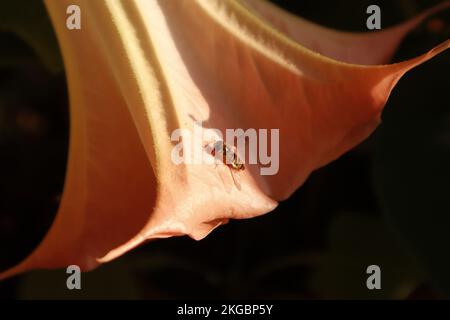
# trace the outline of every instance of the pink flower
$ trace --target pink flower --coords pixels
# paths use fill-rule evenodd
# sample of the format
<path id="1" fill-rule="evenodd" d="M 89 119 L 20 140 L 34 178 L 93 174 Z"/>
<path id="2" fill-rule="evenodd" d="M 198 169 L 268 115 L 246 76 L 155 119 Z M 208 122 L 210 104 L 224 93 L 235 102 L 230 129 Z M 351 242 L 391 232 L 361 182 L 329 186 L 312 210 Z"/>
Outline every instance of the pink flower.
<path id="1" fill-rule="evenodd" d="M 375 33 L 353 34 L 327 29 L 291 15 L 265 1 L 249 0 L 96 0 L 45 0 L 58 36 L 64 58 L 70 94 L 71 128 L 70 151 L 65 188 L 60 209 L 52 227 L 38 248 L 19 265 L 3 273 L 2 278 L 34 268 L 55 268 L 76 264 L 87 270 L 119 256 L 148 240 L 183 235 L 200 240 L 215 228 L 231 219 L 251 218 L 273 210 L 279 201 L 287 198 L 306 180 L 312 171 L 334 160 L 369 136 L 379 124 L 383 108 L 393 87 L 406 72 L 450 47 L 450 40 L 414 59 L 396 64 L 387 64 L 404 36 L 430 14 L 450 6 L 448 2 L 396 27 Z M 208 128 L 279 129 L 279 169 L 276 175 L 260 175 L 261 164 L 246 165 L 246 170 L 238 172 L 227 166 L 175 164 L 170 156 L 175 145 L 170 136 L 175 129 L 194 130 L 196 120 L 201 120 Z M 71 4 L 79 5 L 82 11 L 82 29 L 77 31 L 66 29 L 66 8 Z M 232 176 L 238 174 L 239 186 L 233 183 Z"/>

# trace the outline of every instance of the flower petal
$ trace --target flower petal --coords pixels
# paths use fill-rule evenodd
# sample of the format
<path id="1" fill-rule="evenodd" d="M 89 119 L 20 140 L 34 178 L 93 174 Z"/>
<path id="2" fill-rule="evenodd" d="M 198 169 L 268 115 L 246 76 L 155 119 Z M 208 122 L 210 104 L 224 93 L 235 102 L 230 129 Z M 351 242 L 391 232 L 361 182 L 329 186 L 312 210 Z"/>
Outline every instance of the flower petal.
<path id="1" fill-rule="evenodd" d="M 96 0 L 45 0 L 62 47 L 70 94 L 71 128 L 70 152 L 65 188 L 60 209 L 51 229 L 41 244 L 25 261 L 0 276 L 4 277 L 33 268 L 53 268 L 76 264 L 87 270 L 117 257 L 147 240 L 187 234 L 196 239 L 203 238 L 216 227 L 230 220 L 253 217 L 273 210 L 279 200 L 285 199 L 306 180 L 311 172 L 335 159 L 365 139 L 379 125 L 381 112 L 392 89 L 405 72 L 449 47 L 450 41 L 415 59 L 392 65 L 356 65 L 347 62 L 371 64 L 383 63 L 391 56 L 402 37 L 435 9 L 393 29 L 367 35 L 352 35 L 325 29 L 291 16 L 264 2 L 227 0 Z M 174 145 L 170 138 L 173 131 L 180 128 L 193 132 L 197 121 L 202 121 L 207 128 L 280 129 L 279 170 L 276 175 L 260 175 L 261 165 L 248 165 L 247 170 L 237 173 L 226 166 L 175 164 L 170 160 Z M 74 3 L 82 7 L 82 31 L 70 31 L 65 28 L 66 6 Z M 234 183 L 235 175 L 240 179 L 239 187 Z M 371 42 L 378 49 L 369 51 Z"/>

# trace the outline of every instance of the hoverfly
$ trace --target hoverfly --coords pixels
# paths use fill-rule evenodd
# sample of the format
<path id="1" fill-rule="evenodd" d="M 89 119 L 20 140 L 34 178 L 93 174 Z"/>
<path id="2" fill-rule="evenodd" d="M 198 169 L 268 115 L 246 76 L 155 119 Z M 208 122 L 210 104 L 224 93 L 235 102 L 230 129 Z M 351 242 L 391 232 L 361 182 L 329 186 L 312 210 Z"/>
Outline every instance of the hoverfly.
<path id="1" fill-rule="evenodd" d="M 230 167 L 231 168 L 239 171 L 245 169 L 245 165 L 244 164 L 240 159 L 234 150 L 227 145 L 222 141 L 217 141 L 214 143 L 213 156 L 216 156 L 214 157 L 220 156 L 223 163 Z"/>
<path id="2" fill-rule="evenodd" d="M 211 149 L 211 155 L 218 159 L 230 169 L 230 173 L 237 188 L 240 190 L 240 182 L 238 181 L 238 177 L 235 177 L 235 173 L 232 171 L 241 171 L 245 170 L 245 166 L 243 161 L 238 157 L 237 153 L 234 148 L 230 147 L 223 141 L 219 140 L 214 143 Z"/>

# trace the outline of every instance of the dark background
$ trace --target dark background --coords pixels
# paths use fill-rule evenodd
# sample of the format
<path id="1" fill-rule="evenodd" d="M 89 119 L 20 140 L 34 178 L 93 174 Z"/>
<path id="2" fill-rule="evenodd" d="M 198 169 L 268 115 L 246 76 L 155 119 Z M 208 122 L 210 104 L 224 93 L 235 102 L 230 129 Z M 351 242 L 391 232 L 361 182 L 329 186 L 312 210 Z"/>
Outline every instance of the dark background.
<path id="1" fill-rule="evenodd" d="M 249 220 L 230 222 L 199 242 L 183 237 L 151 242 L 117 260 L 83 276 L 83 290 L 73 293 L 65 289 L 65 270 L 31 272 L 0 283 L 0 298 L 284 298 L 288 299 L 341 298 L 385 298 L 389 299 L 442 298 L 450 295 L 449 257 L 450 229 L 450 108 L 448 100 L 450 56 L 447 52 L 409 73 L 395 89 L 386 107 L 382 125 L 370 139 L 333 163 L 319 170 L 291 197 L 270 214 Z M 68 141 L 68 113 L 66 83 L 56 44 L 45 10 L 39 1 L 33 1 L 29 12 L 10 2 L 0 5 L 0 129 L 0 270 L 17 263 L 33 250 L 46 233 L 56 213 L 64 180 Z M 365 31 L 367 5 L 377 4 L 381 7 L 383 28 L 400 22 L 441 1 L 419 0 L 369 1 L 279 0 L 274 2 L 303 17 L 337 29 L 356 31 Z M 399 61 L 421 54 L 450 37 L 449 12 L 432 17 L 444 23 L 440 29 L 432 28 L 429 18 L 404 41 L 394 60 Z M 382 272 L 382 290 L 370 291 L 366 288 L 366 267 L 372 264 L 380 265 Z M 40 40 L 30 45 L 26 31 L 14 29 L 27 15 L 31 15 L 31 35 Z"/>

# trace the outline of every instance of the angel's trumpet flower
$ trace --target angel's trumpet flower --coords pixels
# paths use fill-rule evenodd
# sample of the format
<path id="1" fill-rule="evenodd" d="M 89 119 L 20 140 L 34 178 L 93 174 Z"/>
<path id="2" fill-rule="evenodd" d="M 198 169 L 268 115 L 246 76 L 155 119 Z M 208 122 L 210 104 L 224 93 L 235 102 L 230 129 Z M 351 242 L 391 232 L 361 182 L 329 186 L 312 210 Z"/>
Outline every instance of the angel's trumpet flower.
<path id="1" fill-rule="evenodd" d="M 449 6 L 448 2 L 396 27 L 370 34 L 350 34 L 327 29 L 293 16 L 264 1 L 242 0 L 45 0 L 46 5 L 57 33 L 64 59 L 70 95 L 71 133 L 67 176 L 60 208 L 52 227 L 38 248 L 20 264 L 4 273 L 4 277 L 35 268 L 53 268 L 76 264 L 86 270 L 117 257 L 147 240 L 180 235 L 201 239 L 215 228 L 231 219 L 249 218 L 269 212 L 303 183 L 312 171 L 334 160 L 369 136 L 380 122 L 381 113 L 391 91 L 398 81 L 407 71 L 449 48 L 450 40 L 416 58 L 397 64 L 386 65 L 403 37 L 431 13 Z M 208 128 L 279 129 L 279 169 L 276 175 L 260 175 L 261 164 L 248 165 L 238 172 L 230 166 L 175 164 L 171 156 L 174 146 L 171 136 L 175 129 L 194 130 L 197 121 L 202 121 Z M 74 4 L 81 8 L 81 30 L 66 29 L 66 7 Z M 240 186 L 230 185 L 221 173 L 222 169 L 238 176 Z"/>

